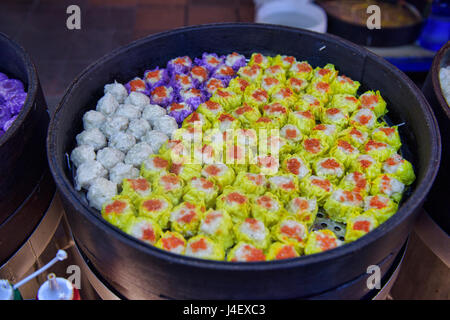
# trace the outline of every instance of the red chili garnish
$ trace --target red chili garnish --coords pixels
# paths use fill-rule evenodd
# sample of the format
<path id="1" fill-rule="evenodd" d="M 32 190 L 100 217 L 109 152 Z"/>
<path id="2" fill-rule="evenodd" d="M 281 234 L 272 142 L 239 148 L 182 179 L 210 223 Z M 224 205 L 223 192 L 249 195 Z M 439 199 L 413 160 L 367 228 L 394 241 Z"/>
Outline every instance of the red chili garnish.
<path id="1" fill-rule="evenodd" d="M 184 246 L 185 245 L 185 241 L 173 235 L 172 236 L 164 238 L 161 239 L 162 244 L 164 249 L 169 250 L 174 249 L 180 246 Z"/>
<path id="2" fill-rule="evenodd" d="M 159 78 L 159 77 L 161 70 L 154 70 L 156 71 L 151 71 L 147 72 L 146 77 L 147 79 L 158 78 Z"/>
<path id="3" fill-rule="evenodd" d="M 226 199 L 230 202 L 235 202 L 239 204 L 243 204 L 247 201 L 247 197 L 237 192 L 232 192 L 226 196 Z"/>
<path id="4" fill-rule="evenodd" d="M 105 213 L 108 214 L 114 213 L 117 214 L 122 214 L 125 209 L 127 205 L 126 202 L 118 200 L 114 200 L 111 204 L 106 205 L 105 209 Z"/>
<path id="5" fill-rule="evenodd" d="M 181 170 L 181 168 L 184 166 L 181 164 L 177 164 L 173 163 L 170 170 L 170 173 L 175 173 L 173 174 L 179 175 Z"/>
<path id="6" fill-rule="evenodd" d="M 259 123 L 263 122 L 265 123 L 269 123 L 273 121 L 269 118 L 267 117 L 261 117 L 255 122 Z"/>
<path id="7" fill-rule="evenodd" d="M 309 202 L 307 200 L 299 198 L 295 198 L 294 201 L 295 205 L 297 206 L 300 211 L 304 211 L 308 209 L 309 207 Z"/>
<path id="8" fill-rule="evenodd" d="M 220 108 L 220 104 L 209 100 L 205 102 L 206 105 L 208 109 L 213 110 L 218 110 Z"/>
<path id="9" fill-rule="evenodd" d="M 257 200 L 258 205 L 262 206 L 268 209 L 271 209 L 272 207 L 272 203 L 273 201 L 271 197 L 265 195 L 260 197 Z"/>
<path id="10" fill-rule="evenodd" d="M 230 93 L 219 89 L 219 90 L 216 91 L 216 94 L 220 96 L 221 97 L 222 97 L 226 98 L 231 96 L 231 94 Z"/>
<path id="11" fill-rule="evenodd" d="M 304 81 L 300 79 L 294 78 L 290 78 L 289 81 L 290 82 L 292 86 L 302 86 L 302 85 Z"/>
<path id="12" fill-rule="evenodd" d="M 142 240 L 151 241 L 149 242 L 154 243 L 156 239 L 156 236 L 154 231 L 152 227 L 148 227 L 142 230 Z"/>
<path id="13" fill-rule="evenodd" d="M 381 128 L 379 129 L 387 135 L 385 136 L 390 136 L 395 133 L 395 128 Z"/>
<path id="14" fill-rule="evenodd" d="M 259 54 L 255 54 L 254 57 L 254 62 L 257 64 L 261 64 L 263 61 L 263 57 L 262 55 L 258 53 Z"/>
<path id="15" fill-rule="evenodd" d="M 312 130 L 318 130 L 323 131 L 327 129 L 327 126 L 323 124 L 318 124 L 320 125 L 316 125 Z"/>
<path id="16" fill-rule="evenodd" d="M 314 154 L 319 152 L 321 151 L 321 147 L 320 140 L 318 139 L 312 138 L 308 138 L 310 139 L 305 139 L 303 144 L 305 149 L 309 152 L 314 153 Z"/>
<path id="17" fill-rule="evenodd" d="M 336 239 L 328 235 L 321 233 L 320 233 L 316 235 L 316 238 L 321 249 L 324 250 L 328 250 L 336 247 L 337 246 Z"/>
<path id="18" fill-rule="evenodd" d="M 163 202 L 161 200 L 157 199 L 151 199 L 149 200 L 145 200 L 142 204 L 143 207 L 148 211 L 156 211 L 161 210 L 163 206 Z"/>
<path id="19" fill-rule="evenodd" d="M 227 66 L 222 66 L 219 70 L 220 73 L 225 76 L 232 76 L 234 75 L 234 71 L 231 67 Z"/>
<path id="20" fill-rule="evenodd" d="M 359 160 L 361 167 L 365 169 L 369 168 L 372 164 L 373 163 L 369 160 L 361 159 L 363 160 Z"/>
<path id="21" fill-rule="evenodd" d="M 227 121 L 233 121 L 236 119 L 231 115 L 226 113 L 222 113 L 219 117 L 218 119 L 220 122 Z"/>
<path id="22" fill-rule="evenodd" d="M 292 56 L 287 56 L 283 58 L 283 60 L 291 64 L 293 64 L 295 62 L 295 58 Z"/>
<path id="23" fill-rule="evenodd" d="M 281 233 L 282 233 L 288 236 L 288 237 L 296 239 L 298 241 L 303 241 L 302 236 L 302 231 L 299 225 L 296 225 L 291 227 L 285 224 L 280 229 Z"/>
<path id="24" fill-rule="evenodd" d="M 177 103 L 172 103 L 169 108 L 169 112 L 177 110 L 184 109 L 185 106 L 183 104 Z"/>
<path id="25" fill-rule="evenodd" d="M 318 73 L 320 76 L 324 76 L 330 73 L 332 71 L 328 69 L 320 69 Z"/>
<path id="26" fill-rule="evenodd" d="M 170 175 L 165 175 L 161 177 L 161 181 L 167 184 L 175 185 L 179 183 L 180 182 L 180 178 L 178 176 Z"/>
<path id="27" fill-rule="evenodd" d="M 204 169 L 207 174 L 212 176 L 216 176 L 221 172 L 220 168 L 216 167 L 218 166 L 212 165 L 210 165 L 208 166 Z"/>
<path id="28" fill-rule="evenodd" d="M 191 123 L 198 122 L 196 121 L 201 121 L 199 113 L 195 112 L 193 112 L 186 120 L 186 122 Z"/>
<path id="29" fill-rule="evenodd" d="M 139 179 L 128 179 L 129 183 L 130 182 L 132 189 L 136 190 L 137 191 L 145 191 L 149 189 L 150 188 L 150 184 L 149 183 L 146 179 L 142 178 L 137 178 Z"/>
<path id="30" fill-rule="evenodd" d="M 282 88 L 277 92 L 280 93 L 283 97 L 284 98 L 288 98 L 292 96 L 293 94 L 292 90 L 288 88 Z"/>
<path id="31" fill-rule="evenodd" d="M 354 103 L 355 103 L 359 100 L 358 99 L 352 96 L 346 96 L 345 99 Z"/>
<path id="32" fill-rule="evenodd" d="M 373 149 L 376 149 L 386 147 L 386 144 L 381 142 L 373 141 L 375 140 L 369 140 L 365 146 L 365 151 L 367 152 Z"/>
<path id="33" fill-rule="evenodd" d="M 316 85 L 317 89 L 323 92 L 323 91 L 328 92 L 330 87 L 328 83 L 324 82 L 318 82 Z"/>
<path id="34" fill-rule="evenodd" d="M 306 62 L 302 62 L 304 63 L 297 64 L 297 72 L 301 73 L 305 73 L 310 72 L 312 71 L 312 67 L 308 64 Z"/>
<path id="35" fill-rule="evenodd" d="M 208 214 L 207 215 L 205 218 L 204 222 L 207 224 L 209 224 L 214 220 L 218 218 L 220 218 L 222 217 L 222 213 L 218 212 L 212 212 Z"/>
<path id="36" fill-rule="evenodd" d="M 195 211 L 191 210 L 185 214 L 181 215 L 183 216 L 179 218 L 178 221 L 181 222 L 188 224 L 189 223 L 196 217 L 196 215 Z"/>
<path id="37" fill-rule="evenodd" d="M 163 98 L 167 96 L 167 91 L 166 87 L 162 86 L 159 86 L 154 89 L 151 94 L 156 96 L 160 98 Z"/>
<path id="38" fill-rule="evenodd" d="M 360 220 L 362 221 L 356 221 L 353 226 L 353 229 L 356 230 L 367 232 L 371 231 L 370 230 L 370 226 L 371 226 L 370 222 L 365 220 Z"/>
<path id="39" fill-rule="evenodd" d="M 252 94 L 252 96 L 255 100 L 260 101 L 266 101 L 268 99 L 268 95 L 266 91 L 262 89 L 256 89 Z"/>
<path id="40" fill-rule="evenodd" d="M 307 110 L 309 111 L 298 111 L 298 113 L 305 117 L 310 119 L 314 119 L 314 115 L 310 112 L 312 111 Z"/>
<path id="41" fill-rule="evenodd" d="M 281 187 L 286 190 L 293 189 L 295 189 L 295 185 L 292 180 L 291 182 L 290 180 L 290 182 L 282 184 Z"/>
<path id="42" fill-rule="evenodd" d="M 353 152 L 355 149 L 350 143 L 344 140 L 338 140 L 338 146 L 345 150 L 349 152 Z"/>
<path id="43" fill-rule="evenodd" d="M 341 77 L 340 75 L 340 80 L 341 78 L 340 82 L 343 83 L 347 83 L 352 84 L 354 83 L 352 79 L 344 75 L 342 75 Z"/>
<path id="44" fill-rule="evenodd" d="M 372 118 L 372 116 L 370 115 L 360 115 L 358 121 L 359 119 L 359 123 L 363 125 L 367 125 Z"/>
<path id="45" fill-rule="evenodd" d="M 265 80 L 264 81 L 267 86 L 272 86 L 270 85 L 278 84 L 279 82 L 279 80 L 275 78 L 271 77 L 267 77 L 263 79 Z"/>
<path id="46" fill-rule="evenodd" d="M 245 112 L 249 112 L 253 110 L 253 108 L 246 104 L 243 105 L 243 106 L 237 109 L 236 110 L 236 114 L 241 115 L 245 113 Z"/>
<path id="47" fill-rule="evenodd" d="M 201 77 L 205 79 L 206 79 L 208 75 L 206 69 L 203 67 L 199 66 L 195 66 L 191 69 L 191 73 L 195 75 L 196 76 Z"/>
<path id="48" fill-rule="evenodd" d="M 311 182 L 313 184 L 327 191 L 328 193 L 331 189 L 331 182 L 327 180 L 316 179 L 312 179 Z"/>
<path id="49" fill-rule="evenodd" d="M 153 158 L 153 163 L 155 167 L 160 168 L 167 168 L 169 164 L 170 163 L 166 160 L 160 157 L 157 157 Z"/>
<path id="50" fill-rule="evenodd" d="M 330 169 L 336 169 L 341 167 L 339 163 L 334 159 L 327 159 L 321 163 L 321 165 L 323 168 Z"/>
<path id="51" fill-rule="evenodd" d="M 368 94 L 370 95 L 365 95 L 361 96 L 361 102 L 364 107 L 369 107 L 376 103 L 378 103 L 378 97 L 376 95 Z"/>
<path id="52" fill-rule="evenodd" d="M 377 197 L 379 196 L 375 196 L 373 197 L 372 197 L 369 203 L 371 207 L 377 208 L 378 209 L 382 209 L 386 207 L 388 205 L 379 199 L 381 198 Z"/>
<path id="53" fill-rule="evenodd" d="M 245 245 L 244 248 L 245 251 L 243 259 L 248 262 L 265 261 L 267 259 L 266 258 L 262 250 L 256 248 L 249 245 Z M 233 259 L 233 261 L 237 261 L 237 259 Z"/>
<path id="54" fill-rule="evenodd" d="M 261 229 L 260 227 L 261 227 L 260 223 L 257 219 L 251 218 L 246 218 L 245 221 L 245 223 L 249 224 L 251 229 L 255 231 L 257 231 Z"/>
<path id="55" fill-rule="evenodd" d="M 329 115 L 335 115 L 341 112 L 340 109 L 336 108 L 330 108 L 326 110 L 326 113 Z"/>
<path id="56" fill-rule="evenodd" d="M 130 86 L 130 90 L 133 91 L 141 91 L 146 89 L 145 82 L 140 79 L 136 79 L 129 82 Z"/>
<path id="57" fill-rule="evenodd" d="M 208 245 L 205 239 L 203 238 L 200 239 L 190 244 L 192 251 L 195 253 L 201 250 L 206 250 L 208 247 Z"/>
<path id="58" fill-rule="evenodd" d="M 283 246 L 280 250 L 276 255 L 276 259 L 280 260 L 283 259 L 293 258 L 297 256 L 297 254 L 295 250 L 292 246 L 288 245 L 283 245 Z"/>
<path id="59" fill-rule="evenodd" d="M 241 91 L 245 91 L 246 88 L 250 85 L 249 82 L 244 79 L 239 79 L 239 83 L 240 89 Z"/>
<path id="60" fill-rule="evenodd" d="M 293 129 L 286 129 L 286 138 L 290 139 L 294 139 L 298 137 L 297 130 Z"/>

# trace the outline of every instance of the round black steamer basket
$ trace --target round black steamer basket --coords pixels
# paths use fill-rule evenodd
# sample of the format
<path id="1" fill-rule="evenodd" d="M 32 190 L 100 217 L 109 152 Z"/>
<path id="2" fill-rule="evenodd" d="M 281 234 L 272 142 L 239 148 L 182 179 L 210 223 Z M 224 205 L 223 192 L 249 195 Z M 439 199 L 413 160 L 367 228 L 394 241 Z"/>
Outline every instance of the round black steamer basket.
<path id="1" fill-rule="evenodd" d="M 8 77 L 22 81 L 27 95 L 23 108 L 12 125 L 0 139 L 0 265 L 15 253 L 26 240 L 42 218 L 50 204 L 55 188 L 53 180 L 49 171 L 46 156 L 45 142 L 49 120 L 46 104 L 35 67 L 25 50 L 5 35 L 0 32 L 0 72 L 5 73 Z"/>
<path id="2" fill-rule="evenodd" d="M 440 160 L 440 138 L 435 118 L 421 92 L 404 74 L 381 58 L 358 46 L 337 37 L 281 26 L 251 24 L 217 24 L 184 28 L 158 34 L 142 39 L 109 54 L 90 66 L 77 77 L 68 89 L 51 121 L 47 143 L 50 167 L 61 194 L 64 205 L 77 245 L 96 271 L 117 293 L 128 299 L 142 299 L 159 297 L 182 299 L 271 299 L 324 297 L 331 298 L 361 298 L 371 293 L 366 284 L 368 266 L 379 265 L 383 277 L 406 240 L 417 214 L 434 179 Z M 282 261 L 239 263 L 201 260 L 166 252 L 137 240 L 102 220 L 99 212 L 89 207 L 83 197 L 74 189 L 66 156 L 75 145 L 75 135 L 82 130 L 82 117 L 103 94 L 103 86 L 116 80 L 123 83 L 150 68 L 165 65 L 169 59 L 184 55 L 198 58 L 203 52 L 230 53 L 234 50 L 249 57 L 254 51 L 269 55 L 283 54 L 295 56 L 298 60 L 308 60 L 314 67 L 332 63 L 340 72 L 362 83 L 361 91 L 378 88 L 388 104 L 390 122 L 395 124 L 404 123 L 399 129 L 404 145 L 404 155 L 413 163 L 417 179 L 396 214 L 380 227 L 354 242 L 326 252 Z"/>

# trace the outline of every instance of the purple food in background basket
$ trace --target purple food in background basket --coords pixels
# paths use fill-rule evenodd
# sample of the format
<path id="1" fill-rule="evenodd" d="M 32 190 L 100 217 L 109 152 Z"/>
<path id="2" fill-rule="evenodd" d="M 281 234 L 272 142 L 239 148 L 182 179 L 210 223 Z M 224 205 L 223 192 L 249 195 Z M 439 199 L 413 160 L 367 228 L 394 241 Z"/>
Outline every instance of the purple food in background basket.
<path id="1" fill-rule="evenodd" d="M 206 98 L 205 94 L 201 90 L 196 88 L 180 91 L 178 101 L 180 102 L 184 102 L 191 106 L 193 110 L 196 110 L 198 106 L 206 100 Z"/>
<path id="2" fill-rule="evenodd" d="M 240 53 L 234 52 L 223 57 L 226 65 L 232 67 L 235 72 L 237 72 L 239 69 L 240 68 L 246 65 L 246 61 L 245 56 L 238 54 Z"/>
<path id="3" fill-rule="evenodd" d="M 168 71 L 172 74 L 181 73 L 188 73 L 192 67 L 193 64 L 191 58 L 187 56 L 182 56 L 184 57 L 178 57 L 169 61 L 167 65 L 167 67 Z"/>
<path id="4" fill-rule="evenodd" d="M 138 77 L 136 77 L 124 85 L 127 90 L 128 94 L 132 92 L 139 92 L 149 95 L 151 90 L 150 90 L 145 81 Z"/>
<path id="5" fill-rule="evenodd" d="M 213 71 L 219 66 L 224 63 L 224 61 L 222 57 L 218 57 L 218 55 L 214 53 L 203 53 L 203 54 L 201 59 L 197 58 L 196 57 L 195 61 L 197 65 L 206 67 L 209 71 Z"/>
<path id="6" fill-rule="evenodd" d="M 171 86 L 160 86 L 153 89 L 150 94 L 151 103 L 159 105 L 163 107 L 166 107 L 171 103 L 176 100 L 176 93 Z"/>
<path id="7" fill-rule="evenodd" d="M 7 75 L 1 72 L 0 73 L 0 81 L 2 81 L 8 79 Z"/>
<path id="8" fill-rule="evenodd" d="M 18 80 L 13 79 L 9 79 L 4 73 L 0 73 L 0 136 L 2 136 L 11 126 L 17 117 L 17 116 L 22 109 L 27 95 L 24 90 L 24 86 L 22 82 Z"/>
<path id="9" fill-rule="evenodd" d="M 10 113 L 14 115 L 18 114 L 22 108 L 25 102 L 27 95 L 25 92 L 19 92 L 14 95 L 10 96 L 9 99 L 6 100 L 5 105 L 6 108 L 9 109 Z"/>
<path id="10" fill-rule="evenodd" d="M 11 126 L 16 119 L 17 117 L 17 115 L 14 116 L 4 123 L 2 128 L 5 133 Z"/>
<path id="11" fill-rule="evenodd" d="M 173 117 L 177 122 L 179 124 L 181 124 L 186 117 L 190 115 L 193 111 L 192 107 L 186 103 L 183 102 L 179 103 L 175 102 L 169 105 L 167 110 L 169 115 Z"/>
<path id="12" fill-rule="evenodd" d="M 169 80 L 169 72 L 165 69 L 159 69 L 159 67 L 156 68 L 152 70 L 146 70 L 144 73 L 144 80 L 147 84 L 147 86 L 151 89 L 159 86 L 168 84 Z"/>
<path id="13" fill-rule="evenodd" d="M 7 79 L 0 81 L 0 95 L 6 96 L 12 92 L 16 93 L 19 92 L 24 92 L 24 88 L 22 82 L 18 80 L 12 79 Z"/>
<path id="14" fill-rule="evenodd" d="M 174 74 L 171 79 L 170 84 L 178 93 L 182 90 L 187 90 L 195 87 L 194 82 L 194 81 L 189 74 Z"/>

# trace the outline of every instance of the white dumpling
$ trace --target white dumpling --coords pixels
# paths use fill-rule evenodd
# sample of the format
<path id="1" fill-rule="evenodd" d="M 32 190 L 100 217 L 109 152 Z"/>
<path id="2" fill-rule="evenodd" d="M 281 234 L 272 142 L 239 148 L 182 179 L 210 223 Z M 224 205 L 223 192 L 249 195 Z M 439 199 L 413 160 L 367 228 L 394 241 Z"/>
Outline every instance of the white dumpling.
<path id="1" fill-rule="evenodd" d="M 120 162 L 110 170 L 109 175 L 109 180 L 117 184 L 121 184 L 124 178 L 125 179 L 134 179 L 138 177 L 139 177 L 139 170 L 131 165 Z"/>
<path id="2" fill-rule="evenodd" d="M 123 103 L 128 95 L 128 93 L 125 87 L 121 84 L 116 81 L 114 83 L 108 84 L 104 86 L 104 92 L 105 94 L 109 93 L 112 94 L 119 103 Z"/>
<path id="3" fill-rule="evenodd" d="M 169 138 L 167 135 L 161 132 L 156 130 L 151 130 L 153 131 L 149 131 L 146 135 L 142 137 L 142 141 L 146 142 L 152 148 L 153 152 L 154 153 L 158 153 L 160 148 Z"/>
<path id="4" fill-rule="evenodd" d="M 150 104 L 150 98 L 146 95 L 140 92 L 134 92 L 136 91 L 132 92 L 131 92 L 124 102 L 126 104 L 131 104 L 137 107 L 142 111 L 144 107 L 145 106 L 149 104 Z"/>
<path id="5" fill-rule="evenodd" d="M 125 159 L 124 163 L 133 165 L 135 167 L 140 168 L 141 164 L 145 160 L 149 157 L 149 155 L 153 154 L 153 150 L 151 146 L 148 144 L 144 142 L 139 142 L 141 143 L 138 143 L 129 150 L 125 158 Z"/>
<path id="6" fill-rule="evenodd" d="M 158 105 L 151 104 L 149 105 L 144 106 L 142 114 L 142 118 L 143 118 L 149 122 L 152 127 L 154 126 L 155 120 L 167 114 L 166 109 L 165 109 Z"/>
<path id="7" fill-rule="evenodd" d="M 106 177 L 108 173 L 106 169 L 96 160 L 92 160 L 82 163 L 77 169 L 75 179 L 75 186 L 77 190 L 85 189 L 89 189 L 92 182 L 97 178 L 102 177 Z"/>
<path id="8" fill-rule="evenodd" d="M 101 131 L 97 128 L 90 128 L 92 129 L 85 130 L 76 136 L 76 140 L 78 145 L 90 145 L 96 150 L 100 149 L 106 146 L 107 142 L 105 137 Z"/>
<path id="9" fill-rule="evenodd" d="M 114 115 L 111 117 L 107 117 L 101 128 L 102 133 L 109 139 L 110 139 L 113 134 L 118 132 L 120 131 L 124 131 L 128 128 L 129 121 L 126 117 Z"/>
<path id="10" fill-rule="evenodd" d="M 106 169 L 109 169 L 115 166 L 117 163 L 122 162 L 125 158 L 125 154 L 121 151 L 117 149 L 109 147 L 105 147 L 97 152 L 97 161 L 101 163 Z"/>
<path id="11" fill-rule="evenodd" d="M 113 114 L 119 106 L 119 102 L 116 99 L 112 94 L 108 92 L 97 102 L 96 110 L 102 113 L 106 116 L 109 116 Z"/>
<path id="12" fill-rule="evenodd" d="M 129 123 L 128 128 L 126 132 L 132 135 L 137 139 L 140 140 L 145 134 L 151 130 L 151 127 L 147 120 L 143 119 L 134 119 Z"/>
<path id="13" fill-rule="evenodd" d="M 110 181 L 104 178 L 96 178 L 93 182 L 89 188 L 89 190 L 87 194 L 87 198 L 90 206 L 97 209 L 97 210 L 101 210 L 104 203 L 108 201 L 117 194 L 117 184 Z"/>
<path id="14" fill-rule="evenodd" d="M 111 137 L 109 141 L 109 146 L 113 148 L 117 149 L 125 153 L 129 151 L 136 143 L 136 140 L 134 136 L 128 133 L 127 133 L 121 131 L 114 133 Z"/>
<path id="15" fill-rule="evenodd" d="M 153 127 L 154 129 L 159 131 L 165 134 L 169 137 L 171 137 L 173 132 L 178 129 L 178 125 L 176 121 L 173 117 L 166 115 L 159 118 L 154 122 Z"/>
<path id="16" fill-rule="evenodd" d="M 104 114 L 98 111 L 93 110 L 89 110 L 91 111 L 86 112 L 83 117 L 83 126 L 85 130 L 87 130 L 93 128 L 101 128 L 106 119 L 106 118 Z"/>
<path id="17" fill-rule="evenodd" d="M 94 148 L 90 145 L 81 145 L 73 149 L 73 150 L 70 156 L 70 158 L 75 167 L 78 167 L 83 163 L 87 161 L 91 161 L 96 159 L 96 156 Z"/>
<path id="18" fill-rule="evenodd" d="M 115 113 L 116 116 L 122 116 L 128 118 L 129 120 L 141 118 L 141 112 L 139 108 L 131 104 L 123 104 L 118 107 Z"/>

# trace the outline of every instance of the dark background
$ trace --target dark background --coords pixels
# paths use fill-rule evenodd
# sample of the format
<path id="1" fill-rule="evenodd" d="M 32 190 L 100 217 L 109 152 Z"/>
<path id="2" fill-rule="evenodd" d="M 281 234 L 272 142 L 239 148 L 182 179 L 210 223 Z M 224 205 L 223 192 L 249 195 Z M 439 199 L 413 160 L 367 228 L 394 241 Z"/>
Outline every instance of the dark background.
<path id="1" fill-rule="evenodd" d="M 54 109 L 68 85 L 85 67 L 107 53 L 134 40 L 162 31 L 188 25 L 218 22 L 248 22 L 254 19 L 253 0 L 0 0 L 0 32 L 5 33 L 24 47 L 31 56 L 37 68 L 50 111 Z M 66 21 L 69 16 L 66 12 L 67 6 L 77 4 L 81 10 L 81 30 L 67 30 Z"/>

